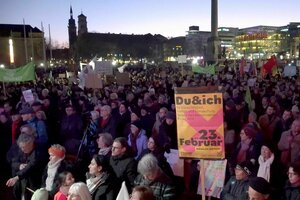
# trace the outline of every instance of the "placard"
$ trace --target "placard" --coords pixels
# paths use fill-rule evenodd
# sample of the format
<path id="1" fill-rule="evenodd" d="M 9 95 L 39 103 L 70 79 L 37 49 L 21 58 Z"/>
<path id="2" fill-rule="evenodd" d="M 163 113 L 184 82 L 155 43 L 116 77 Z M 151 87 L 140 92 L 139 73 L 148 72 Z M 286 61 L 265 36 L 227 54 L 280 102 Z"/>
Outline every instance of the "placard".
<path id="1" fill-rule="evenodd" d="M 25 102 L 33 102 L 34 101 L 34 97 L 32 92 L 30 88 L 29 90 L 26 90 L 22 92 L 23 96 L 25 100 Z"/>
<path id="2" fill-rule="evenodd" d="M 102 79 L 100 74 L 87 74 L 86 76 L 85 83 L 85 87 L 88 88 L 103 88 L 103 86 Z"/>
<path id="3" fill-rule="evenodd" d="M 223 102 L 222 93 L 195 93 L 190 91 L 201 91 L 196 88 L 175 88 L 175 100 L 177 124 L 178 148 L 180 157 L 189 158 L 217 159 L 221 159 L 225 157 L 223 115 Z"/>
<path id="4" fill-rule="evenodd" d="M 97 73 L 108 75 L 113 75 L 113 66 L 111 61 L 95 61 L 95 70 L 93 70 Z"/>
<path id="5" fill-rule="evenodd" d="M 64 73 L 60 73 L 62 74 L 59 74 L 58 78 L 66 78 L 66 74 Z"/>
<path id="6" fill-rule="evenodd" d="M 204 160 L 204 169 L 201 168 L 200 170 L 205 173 L 205 196 L 211 196 L 213 197 L 220 198 L 220 195 L 224 186 L 225 174 L 226 170 L 227 160 L 226 159 L 224 160 Z M 199 177 L 199 182 L 198 187 L 197 194 L 202 194 L 201 191 L 201 184 L 200 175 Z"/>
<path id="7" fill-rule="evenodd" d="M 129 73 L 122 73 L 116 72 L 116 80 L 119 85 L 130 85 L 131 83 L 129 75 Z"/>

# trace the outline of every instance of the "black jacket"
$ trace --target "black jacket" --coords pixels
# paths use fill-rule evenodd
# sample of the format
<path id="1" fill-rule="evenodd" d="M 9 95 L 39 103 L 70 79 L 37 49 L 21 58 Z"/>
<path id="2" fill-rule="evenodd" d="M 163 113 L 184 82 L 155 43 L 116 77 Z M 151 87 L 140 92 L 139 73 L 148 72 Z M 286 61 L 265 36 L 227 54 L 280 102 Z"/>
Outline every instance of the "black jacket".
<path id="1" fill-rule="evenodd" d="M 117 180 L 118 188 L 120 189 L 122 182 L 125 181 L 127 188 L 130 192 L 134 184 L 134 181 L 137 175 L 137 164 L 135 159 L 128 154 L 126 153 L 120 156 L 112 156 L 110 159 L 110 164 L 116 176 Z"/>

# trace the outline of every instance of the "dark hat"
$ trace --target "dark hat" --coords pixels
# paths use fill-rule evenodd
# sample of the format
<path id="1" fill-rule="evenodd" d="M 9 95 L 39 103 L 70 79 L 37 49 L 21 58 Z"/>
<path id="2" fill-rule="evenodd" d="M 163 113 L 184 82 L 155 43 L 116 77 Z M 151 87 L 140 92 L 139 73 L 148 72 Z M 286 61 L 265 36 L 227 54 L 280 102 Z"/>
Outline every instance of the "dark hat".
<path id="1" fill-rule="evenodd" d="M 264 178 L 260 177 L 252 177 L 254 178 L 250 178 L 249 182 L 249 186 L 257 192 L 261 193 L 262 194 L 270 194 L 272 191 L 272 189 L 269 183 L 270 182 L 267 182 Z"/>
<path id="2" fill-rule="evenodd" d="M 257 132 L 254 127 L 250 125 L 247 125 L 243 127 L 243 129 L 245 133 L 248 137 L 253 138 L 256 136 Z"/>
<path id="3" fill-rule="evenodd" d="M 265 142 L 265 144 L 264 142 L 262 146 L 264 146 L 268 147 L 269 150 L 273 153 L 275 153 L 277 148 L 275 144 L 272 142 Z"/>
<path id="4" fill-rule="evenodd" d="M 37 101 L 33 102 L 31 106 L 42 106 L 42 103 L 40 101 Z"/>
<path id="5" fill-rule="evenodd" d="M 139 119 L 141 116 L 140 109 L 138 108 L 131 108 L 130 111 L 131 109 L 131 113 L 133 113 L 137 115 Z"/>
<path id="6" fill-rule="evenodd" d="M 250 161 L 247 160 L 242 162 L 238 164 L 237 164 L 236 168 L 239 169 L 243 170 L 248 176 L 251 175 L 252 171 L 253 171 L 254 167 L 253 163 Z"/>
<path id="7" fill-rule="evenodd" d="M 24 114 L 29 114 L 34 113 L 34 110 L 30 107 L 26 107 L 24 108 L 19 112 L 21 115 Z"/>
<path id="8" fill-rule="evenodd" d="M 226 101 L 225 105 L 231 109 L 233 109 L 235 106 L 235 104 L 233 100 L 232 99 L 228 99 L 230 100 Z"/>
<path id="9" fill-rule="evenodd" d="M 142 124 L 140 120 L 138 120 L 131 123 L 131 124 L 135 126 L 139 129 L 143 128 L 142 127 Z"/>
<path id="10" fill-rule="evenodd" d="M 175 120 L 176 118 L 176 114 L 172 111 L 168 111 L 166 115 L 166 119 L 170 119 Z"/>

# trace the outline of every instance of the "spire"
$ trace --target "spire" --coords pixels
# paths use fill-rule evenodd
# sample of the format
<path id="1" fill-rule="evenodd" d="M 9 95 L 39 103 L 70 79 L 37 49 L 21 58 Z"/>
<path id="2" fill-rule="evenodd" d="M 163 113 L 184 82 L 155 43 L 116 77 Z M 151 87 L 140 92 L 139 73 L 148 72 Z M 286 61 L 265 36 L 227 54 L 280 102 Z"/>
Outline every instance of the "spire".
<path id="1" fill-rule="evenodd" d="M 72 6 L 70 4 L 70 15 L 71 19 L 73 19 L 73 15 Z"/>

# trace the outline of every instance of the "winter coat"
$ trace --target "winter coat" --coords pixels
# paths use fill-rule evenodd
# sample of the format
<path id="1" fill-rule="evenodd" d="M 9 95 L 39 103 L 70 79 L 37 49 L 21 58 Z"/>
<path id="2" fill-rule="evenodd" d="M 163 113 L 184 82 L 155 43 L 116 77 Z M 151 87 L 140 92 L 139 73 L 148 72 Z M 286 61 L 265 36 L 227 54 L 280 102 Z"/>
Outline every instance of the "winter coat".
<path id="1" fill-rule="evenodd" d="M 247 178 L 243 180 L 236 180 L 236 176 L 232 176 L 228 181 L 224 187 L 222 193 L 221 191 L 220 199 L 225 200 L 248 200 L 248 194 L 249 182 L 248 178 Z"/>
<path id="2" fill-rule="evenodd" d="M 77 152 L 80 145 L 80 140 L 82 139 L 83 133 L 83 124 L 82 120 L 80 116 L 76 114 L 73 114 L 69 116 L 66 116 L 62 119 L 61 124 L 60 137 L 61 143 L 66 149 L 67 154 L 77 155 Z"/>
<path id="3" fill-rule="evenodd" d="M 59 174 L 65 171 L 70 171 L 72 174 L 72 165 L 65 160 L 62 160 L 55 174 L 55 176 L 53 182 L 52 189 L 53 190 L 49 191 L 49 195 L 50 199 L 53 199 L 55 194 L 59 191 L 59 187 L 60 187 L 58 182 L 58 178 Z M 44 170 L 42 177 L 42 182 L 41 186 L 44 187 L 46 187 L 46 181 L 48 174 L 48 165 L 47 165 Z"/>
<path id="4" fill-rule="evenodd" d="M 134 181 L 137 175 L 137 164 L 136 160 L 127 153 L 125 153 L 125 154 L 117 156 L 111 156 L 110 160 L 110 164 L 116 176 L 117 180 L 116 184 L 117 184 L 119 189 L 121 188 L 121 184 L 124 180 L 126 184 L 128 190 L 131 191 L 132 186 L 133 188 Z"/>
<path id="5" fill-rule="evenodd" d="M 300 186 L 294 187 L 292 187 L 289 181 L 286 183 L 285 190 L 284 200 L 300 200 Z"/>
<path id="6" fill-rule="evenodd" d="M 146 135 L 145 130 L 141 129 L 137 136 L 136 141 L 137 150 L 135 158 L 136 159 L 140 156 L 143 150 L 147 149 L 147 143 L 148 139 Z M 131 138 L 129 138 L 133 135 L 132 134 L 131 132 L 128 136 L 128 145 L 131 146 L 132 146 L 131 142 Z"/>
<path id="7" fill-rule="evenodd" d="M 116 190 L 115 179 L 114 175 L 110 173 L 108 173 L 106 177 L 105 175 L 102 180 L 103 182 L 100 184 L 92 195 L 92 200 L 113 200 L 116 198 L 118 191 Z"/>
<path id="8" fill-rule="evenodd" d="M 278 144 L 278 148 L 281 152 L 281 159 L 282 163 L 286 165 L 290 162 L 294 162 L 300 159 L 300 134 L 298 134 L 295 136 L 294 137 L 291 131 L 292 130 L 289 130 L 282 133 L 280 140 Z M 289 143 L 288 138 L 291 137 L 293 138 L 291 143 Z"/>

